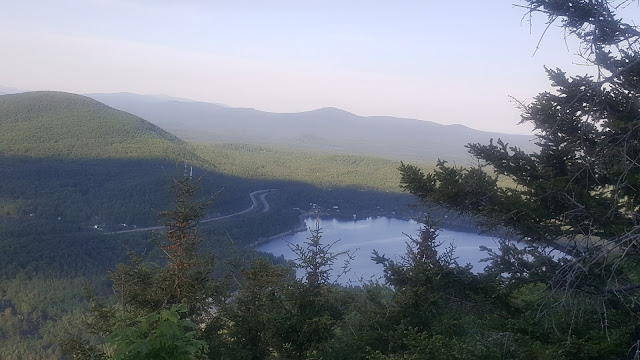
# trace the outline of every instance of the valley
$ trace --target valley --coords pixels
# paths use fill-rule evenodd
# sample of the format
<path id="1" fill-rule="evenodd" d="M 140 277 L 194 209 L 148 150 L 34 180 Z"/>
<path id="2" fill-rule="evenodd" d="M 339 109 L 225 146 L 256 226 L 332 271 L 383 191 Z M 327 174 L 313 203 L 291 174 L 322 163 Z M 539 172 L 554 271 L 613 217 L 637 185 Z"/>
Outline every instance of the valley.
<path id="1" fill-rule="evenodd" d="M 8 331 L 0 339 L 0 356 L 36 353 L 46 359 L 61 356 L 57 343 L 88 302 L 79 287 L 70 291 L 68 285 L 84 281 L 105 296 L 110 290 L 102 275 L 118 263 L 127 261 L 127 252 L 146 253 L 151 261 L 160 261 L 160 254 L 153 250 L 152 233 L 163 229 L 156 213 L 172 204 L 166 187 L 170 179 L 182 176 L 185 162 L 190 166 L 201 187 L 200 196 L 213 202 L 200 226 L 206 246 L 218 255 L 216 273 L 225 273 L 224 261 L 237 251 L 248 263 L 255 255 L 248 245 L 299 226 L 300 209 L 311 210 L 311 204 L 328 216 L 349 217 L 385 216 L 410 217 L 418 215 L 406 205 L 412 202 L 411 197 L 399 191 L 397 161 L 354 154 L 319 151 L 315 148 L 304 150 L 281 143 L 276 145 L 228 143 L 187 142 L 140 118 L 79 95 L 56 92 L 36 92 L 0 96 L 0 240 L 2 276 L 0 283 L 0 310 L 10 315 L 1 331 Z M 35 305 L 15 291 L 19 287 L 33 298 L 48 297 Z M 60 291 L 53 291 L 42 285 L 43 280 L 55 283 Z"/>
<path id="2" fill-rule="evenodd" d="M 487 272 L 494 272 L 504 248 L 508 254 L 531 250 L 520 244 L 503 243 L 490 235 L 507 234 L 506 228 L 488 228 L 493 232 L 478 234 L 478 218 L 450 210 L 438 202 L 419 201 L 407 191 L 407 176 L 435 185 L 433 176 L 450 177 L 464 174 L 455 163 L 469 161 L 463 141 L 487 139 L 506 148 L 505 140 L 529 146 L 528 137 L 476 132 L 466 128 L 426 124 L 428 131 L 408 120 L 358 117 L 332 108 L 303 114 L 271 114 L 187 101 L 134 95 L 103 94 L 94 98 L 128 100 L 120 111 L 82 95 L 56 92 L 39 92 L 0 96 L 0 267 L 0 358 L 63 359 L 62 346 L 72 341 L 99 341 L 81 332 L 86 310 L 120 292 L 116 273 L 123 270 L 128 275 L 166 270 L 177 245 L 165 246 L 169 232 L 187 225 L 187 233 L 200 240 L 199 250 L 216 260 L 208 264 L 208 280 L 229 291 L 247 291 L 240 279 L 257 266 L 270 266 L 251 276 L 265 276 L 282 270 L 289 280 L 279 280 L 287 297 L 276 308 L 305 294 L 295 289 L 313 280 L 301 268 L 310 268 L 318 258 L 326 263 L 326 289 L 350 298 L 356 315 L 358 306 L 368 306 L 368 297 L 385 304 L 394 300 L 383 293 L 401 288 L 405 271 L 430 256 L 426 271 L 435 271 L 445 293 L 462 285 L 459 296 L 469 295 L 464 282 L 484 283 L 482 258 L 491 258 Z M 441 192 L 443 197 L 484 188 L 487 180 L 515 192 L 519 184 L 498 175 L 501 170 L 498 166 L 486 177 L 462 181 Z M 171 199 L 177 193 L 169 185 L 192 181 L 187 193 L 197 206 Z M 188 217 L 202 210 L 202 216 L 197 222 L 167 221 L 166 214 Z M 187 114 L 183 127 L 162 117 L 180 110 Z M 432 176 L 412 172 L 413 166 L 398 160 L 410 153 L 419 154 L 408 159 Z M 398 121 L 397 134 L 384 130 L 387 121 Z M 442 230 L 432 233 L 420 224 L 425 219 Z M 123 111 L 137 100 L 138 116 Z M 366 132 L 367 125 L 376 133 L 388 135 L 384 140 Z M 130 284 L 151 293 L 164 289 Z M 456 283 L 440 278 L 441 274 L 456 277 Z M 339 266 L 340 256 L 349 258 L 346 267 Z M 306 132 L 318 123 L 323 130 Z M 412 136 L 424 138 L 424 144 L 413 141 Z M 488 297 L 484 306 L 496 307 Z M 457 312 L 441 312 L 456 319 Z M 452 162 L 439 162 L 440 154 Z M 312 243 L 323 237 L 326 243 Z M 239 352 L 233 346 L 224 351 Z M 141 116 L 153 118 L 155 125 Z M 313 229 L 317 218 L 321 227 Z"/>
<path id="3" fill-rule="evenodd" d="M 639 0 L 548 0 L 433 2 L 270 2 L 266 1 L 5 1 L 0 12 L 0 42 L 3 48 L 0 84 L 0 359 L 14 360 L 571 360 L 640 359 L 640 53 Z"/>
<path id="4" fill-rule="evenodd" d="M 232 218 L 233 217 L 249 214 L 253 212 L 267 212 L 270 208 L 269 204 L 266 200 L 266 196 L 276 190 L 274 189 L 270 189 L 266 190 L 258 190 L 249 194 L 252 203 L 250 207 L 246 209 L 234 213 L 210 218 L 205 218 L 200 221 L 200 223 L 204 223 Z M 139 232 L 163 230 L 165 226 L 155 226 L 153 227 L 145 227 L 126 230 L 118 230 L 109 233 L 111 234 L 119 234 L 133 232 Z M 126 226 L 126 223 L 121 225 Z"/>

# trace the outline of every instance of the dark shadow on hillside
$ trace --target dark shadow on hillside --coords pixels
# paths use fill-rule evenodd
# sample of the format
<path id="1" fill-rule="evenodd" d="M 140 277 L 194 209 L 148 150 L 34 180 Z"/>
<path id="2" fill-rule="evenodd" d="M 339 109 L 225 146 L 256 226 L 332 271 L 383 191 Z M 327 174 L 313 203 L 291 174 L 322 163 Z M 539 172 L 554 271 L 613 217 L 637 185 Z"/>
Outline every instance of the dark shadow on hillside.
<path id="1" fill-rule="evenodd" d="M 184 165 L 170 161 L 143 159 L 65 159 L 0 156 L 0 245 L 3 249 L 0 264 L 5 269 L 18 263 L 24 268 L 32 264 L 55 263 L 57 258 L 64 263 L 78 262 L 71 271 L 83 272 L 99 262 L 108 267 L 123 258 L 127 248 L 122 243 L 127 243 L 131 250 L 142 250 L 146 248 L 150 234 L 133 234 L 124 241 L 122 236 L 107 237 L 105 233 L 123 228 L 150 226 L 161 224 L 156 212 L 169 208 L 171 203 L 168 187 L 170 178 L 184 175 Z M 222 189 L 213 201 L 208 216 L 224 215 L 245 209 L 251 205 L 250 192 L 263 189 L 279 189 L 267 198 L 272 208 L 268 212 L 248 215 L 202 226 L 203 233 L 212 239 L 231 238 L 242 247 L 260 237 L 276 234 L 296 225 L 300 209 L 307 211 L 315 204 L 327 214 L 338 217 L 367 216 L 402 216 L 411 200 L 410 196 L 401 194 L 359 190 L 354 188 L 322 188 L 299 182 L 244 179 L 194 167 L 193 177 L 202 177 L 202 197 L 210 197 Z"/>
<path id="2" fill-rule="evenodd" d="M 128 250 L 138 253 L 151 250 L 151 231 L 125 234 L 107 234 L 114 231 L 162 224 L 156 212 L 170 208 L 172 199 L 168 189 L 170 178 L 184 176 L 184 165 L 170 161 L 118 159 L 90 159 L 86 160 L 15 157 L 0 157 L 0 225 L 0 266 L 4 269 L 26 269 L 75 274 L 100 273 L 125 259 Z M 238 212 L 251 206 L 250 192 L 265 189 L 278 189 L 267 196 L 270 208 L 267 212 L 257 211 L 200 225 L 207 246 L 217 252 L 230 252 L 226 248 L 234 244 L 239 248 L 245 248 L 260 238 L 272 236 L 299 226 L 299 214 L 315 208 L 324 216 L 347 219 L 383 216 L 401 218 L 419 218 L 423 209 L 413 209 L 406 205 L 416 203 L 412 195 L 344 187 L 324 188 L 301 182 L 252 179 L 240 178 L 194 167 L 193 176 L 201 178 L 202 190 L 200 196 L 206 198 L 218 193 L 209 209 L 208 217 L 213 217 Z M 464 227 L 470 224 L 449 221 L 444 227 Z"/>
<path id="3" fill-rule="evenodd" d="M 144 226 L 158 224 L 156 212 L 165 209 L 171 204 L 168 190 L 169 179 L 183 175 L 183 165 L 170 161 L 139 159 L 60 159 L 1 156 L 0 161 L 0 214 L 5 224 L 17 229 L 18 233 L 11 233 L 11 236 L 79 232 L 96 225 L 122 224 Z M 256 182 L 236 178 L 211 171 L 194 168 L 194 177 L 202 177 L 202 196 L 209 197 L 221 190 L 215 200 L 217 212 L 224 213 L 241 208 L 250 202 L 246 194 L 261 185 Z M 48 223 L 43 232 L 37 230 Z M 4 232 L 10 231 L 5 227 Z"/>

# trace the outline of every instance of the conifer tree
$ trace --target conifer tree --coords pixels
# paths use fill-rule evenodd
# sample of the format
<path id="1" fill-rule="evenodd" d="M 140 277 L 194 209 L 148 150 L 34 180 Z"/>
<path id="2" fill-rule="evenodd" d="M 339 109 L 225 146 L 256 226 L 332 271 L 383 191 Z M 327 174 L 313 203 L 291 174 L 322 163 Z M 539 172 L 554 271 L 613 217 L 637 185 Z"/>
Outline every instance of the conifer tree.
<path id="1" fill-rule="evenodd" d="M 402 187 L 423 199 L 480 216 L 484 225 L 491 227 L 503 226 L 513 230 L 520 236 L 538 244 L 550 244 L 573 251 L 574 260 L 582 265 L 561 268 L 559 280 L 569 280 L 572 285 L 602 293 L 622 292 L 640 288 L 640 284 L 628 276 L 623 276 L 616 265 L 624 258 L 625 267 L 635 266 L 640 238 L 640 102 L 640 30 L 616 17 L 615 10 L 621 6 L 630 6 L 630 1 L 580 0 L 528 0 L 525 7 L 530 14 L 542 13 L 548 16 L 550 26 L 559 23 L 567 32 L 581 41 L 580 53 L 585 62 L 593 66 L 593 74 L 570 76 L 559 69 L 548 68 L 546 72 L 554 88 L 554 92 L 542 92 L 529 104 L 522 104 L 522 122 L 532 122 L 540 150 L 529 154 L 498 139 L 495 143 L 491 139 L 488 145 L 468 144 L 469 152 L 481 161 L 481 166 L 469 169 L 449 165 L 444 161 L 440 161 L 435 172 L 426 175 L 416 166 L 401 164 Z M 609 269 L 604 277 L 597 280 L 590 275 L 603 267 Z M 498 185 L 498 176 L 506 177 L 515 185 L 506 187 Z M 490 166 L 497 176 L 486 173 L 484 165 Z"/>
<path id="2" fill-rule="evenodd" d="M 156 244 L 166 258 L 166 265 L 160 266 L 147 262 L 144 258 L 130 253 L 130 264 L 120 264 L 107 275 L 112 282 L 115 296 L 115 305 L 107 305 L 93 296 L 87 327 L 88 332 L 105 340 L 104 346 L 90 344 L 80 339 L 68 339 L 62 346 L 77 359 L 154 359 L 165 358 L 186 359 L 203 358 L 208 346 L 201 338 L 213 315 L 211 310 L 218 294 L 210 273 L 213 259 L 200 248 L 201 239 L 197 231 L 197 225 L 204 216 L 208 201 L 194 200 L 194 195 L 199 191 L 199 184 L 190 177 L 173 180 L 171 188 L 175 201 L 173 208 L 160 214 L 165 220 L 164 236 Z"/>
<path id="3" fill-rule="evenodd" d="M 533 123 L 539 151 L 527 153 L 498 139 L 488 139 L 488 144 L 467 144 L 469 152 L 479 160 L 479 165 L 471 168 L 459 167 L 440 160 L 434 172 L 426 173 L 416 166 L 401 163 L 401 186 L 425 202 L 439 204 L 477 217 L 483 227 L 509 233 L 510 239 L 503 241 L 500 252 L 489 252 L 492 262 L 485 277 L 496 282 L 496 294 L 505 301 L 501 306 L 506 322 L 493 324 L 505 337 L 505 347 L 513 358 L 638 358 L 640 351 L 636 330 L 639 321 L 637 296 L 640 288 L 640 33 L 630 18 L 626 23 L 615 12 L 626 6 L 637 6 L 630 1 L 586 0 L 526 0 L 523 7 L 530 15 L 543 14 L 548 20 L 548 26 L 559 25 L 580 41 L 579 55 L 592 71 L 585 75 L 570 75 L 559 69 L 547 68 L 546 72 L 555 90 L 542 92 L 529 104 L 521 103 L 521 121 Z M 569 257 L 550 257 L 548 246 L 564 250 Z M 526 244 L 517 246 L 511 242 L 513 238 L 524 240 Z"/>

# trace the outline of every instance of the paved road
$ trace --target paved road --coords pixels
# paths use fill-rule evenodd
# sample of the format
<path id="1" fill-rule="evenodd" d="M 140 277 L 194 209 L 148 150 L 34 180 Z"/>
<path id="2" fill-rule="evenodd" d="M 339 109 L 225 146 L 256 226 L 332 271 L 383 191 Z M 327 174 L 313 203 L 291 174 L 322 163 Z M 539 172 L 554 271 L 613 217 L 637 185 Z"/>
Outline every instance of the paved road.
<path id="1" fill-rule="evenodd" d="M 208 222 L 226 219 L 237 216 L 245 215 L 261 208 L 263 213 L 269 211 L 270 207 L 266 200 L 266 196 L 277 189 L 268 189 L 266 190 L 261 190 L 255 191 L 249 194 L 252 204 L 250 207 L 241 211 L 234 213 L 218 217 L 201 220 L 200 223 Z M 123 230 L 119 231 L 111 232 L 111 234 L 116 234 L 133 232 L 148 231 L 154 231 L 161 230 L 165 228 L 164 226 L 155 226 L 153 227 L 139 228 L 128 230 Z"/>

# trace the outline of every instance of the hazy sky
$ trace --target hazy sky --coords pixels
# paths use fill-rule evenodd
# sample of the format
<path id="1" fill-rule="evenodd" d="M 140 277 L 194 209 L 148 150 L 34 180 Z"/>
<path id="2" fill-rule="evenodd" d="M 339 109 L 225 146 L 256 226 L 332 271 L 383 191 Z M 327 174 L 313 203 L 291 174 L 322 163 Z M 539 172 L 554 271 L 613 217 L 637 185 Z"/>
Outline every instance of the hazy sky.
<path id="1" fill-rule="evenodd" d="M 513 133 L 529 133 L 528 125 L 518 126 L 519 112 L 508 96 L 529 102 L 538 92 L 549 88 L 542 66 L 561 67 L 572 73 L 585 74 L 589 69 L 574 64 L 576 45 L 566 44 L 559 29 L 552 28 L 542 40 L 541 49 L 533 56 L 547 19 L 534 17 L 531 31 L 524 10 L 513 5 L 517 0 L 402 1 L 294 0 L 216 1 L 194 0 L 0 0 L 0 85 L 33 90 L 60 90 L 78 93 L 103 92 L 127 92 L 168 95 L 276 112 L 294 112 L 333 106 L 361 115 L 385 115 L 422 119 L 445 124 L 458 123 L 479 129 Z"/>

